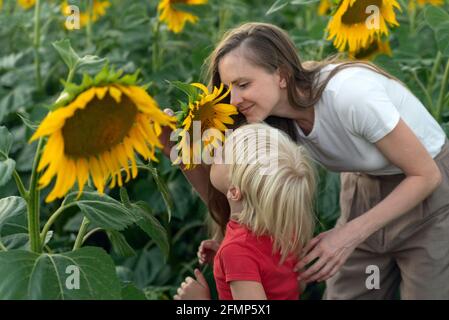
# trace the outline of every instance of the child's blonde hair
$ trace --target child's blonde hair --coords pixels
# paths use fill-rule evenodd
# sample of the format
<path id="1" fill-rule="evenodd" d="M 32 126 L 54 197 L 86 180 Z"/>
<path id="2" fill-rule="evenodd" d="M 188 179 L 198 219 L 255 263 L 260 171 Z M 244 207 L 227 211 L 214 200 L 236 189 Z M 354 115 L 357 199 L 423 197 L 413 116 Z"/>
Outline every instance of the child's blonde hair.
<path id="1" fill-rule="evenodd" d="M 313 236 L 314 224 L 313 204 L 316 185 L 315 171 L 307 152 L 303 147 L 296 144 L 283 132 L 262 123 L 255 123 L 242 126 L 234 131 L 227 139 L 225 150 L 227 157 L 232 151 L 232 158 L 229 171 L 231 185 L 240 188 L 242 194 L 243 208 L 242 212 L 232 216 L 233 219 L 246 226 L 257 235 L 269 235 L 273 238 L 274 244 L 273 250 L 280 250 L 282 263 L 289 253 L 298 254 L 301 249 Z"/>

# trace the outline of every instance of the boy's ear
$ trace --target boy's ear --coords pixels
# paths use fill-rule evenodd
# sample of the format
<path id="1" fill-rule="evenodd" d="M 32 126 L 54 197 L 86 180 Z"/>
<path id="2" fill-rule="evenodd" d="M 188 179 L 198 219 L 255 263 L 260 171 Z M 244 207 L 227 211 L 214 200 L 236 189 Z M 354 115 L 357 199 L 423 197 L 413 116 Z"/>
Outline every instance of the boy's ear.
<path id="1" fill-rule="evenodd" d="M 229 190 L 228 188 L 227 197 L 228 199 L 234 201 L 240 201 L 242 197 L 242 196 L 241 192 L 239 188 L 234 186 L 230 186 Z"/>

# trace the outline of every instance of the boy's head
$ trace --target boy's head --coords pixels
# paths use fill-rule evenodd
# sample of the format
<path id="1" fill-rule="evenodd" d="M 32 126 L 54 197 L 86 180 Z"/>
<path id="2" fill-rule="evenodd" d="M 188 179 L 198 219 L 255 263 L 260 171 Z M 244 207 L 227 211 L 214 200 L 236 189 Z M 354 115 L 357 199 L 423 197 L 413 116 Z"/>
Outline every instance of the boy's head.
<path id="1" fill-rule="evenodd" d="M 313 209 L 313 201 L 315 189 L 315 174 L 307 153 L 304 148 L 294 143 L 286 134 L 263 123 L 256 123 L 243 126 L 234 131 L 226 140 L 223 157 L 218 157 L 218 161 L 211 167 L 211 181 L 215 188 L 225 194 L 230 202 L 242 202 L 242 210 L 232 218 L 248 226 L 255 234 L 268 234 L 274 237 L 276 247 L 284 254 L 298 249 L 312 237 L 314 224 Z"/>

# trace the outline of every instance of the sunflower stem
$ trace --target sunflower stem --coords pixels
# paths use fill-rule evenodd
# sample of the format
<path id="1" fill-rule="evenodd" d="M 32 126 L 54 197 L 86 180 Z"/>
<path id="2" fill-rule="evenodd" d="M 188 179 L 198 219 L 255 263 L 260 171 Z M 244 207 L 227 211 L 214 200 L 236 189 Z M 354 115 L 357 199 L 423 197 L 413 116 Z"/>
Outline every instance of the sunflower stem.
<path id="1" fill-rule="evenodd" d="M 38 174 L 37 169 L 40 158 L 42 148 L 44 144 L 43 142 L 43 138 L 40 138 L 38 144 L 33 163 L 32 172 L 30 180 L 30 187 L 29 196 L 27 200 L 28 214 L 28 228 L 30 241 L 30 245 L 31 251 L 38 253 L 42 252 L 41 251 L 40 226 L 40 193 L 37 185 L 38 179 Z"/>
<path id="2" fill-rule="evenodd" d="M 436 76 L 438 70 L 441 64 L 442 59 L 442 55 L 441 51 L 438 51 L 434 61 L 434 65 L 433 65 L 429 79 L 427 85 L 427 90 L 430 94 L 433 90 L 432 89 Z"/>
<path id="3" fill-rule="evenodd" d="M 449 80 L 449 58 L 448 60 L 445 69 L 441 85 L 440 90 L 439 96 L 437 104 L 437 109 L 436 118 L 438 122 L 441 122 L 445 99 L 444 100 L 445 92 L 446 92 Z"/>
<path id="4" fill-rule="evenodd" d="M 416 82 L 420 88 L 423 92 L 426 98 L 427 102 L 427 109 L 431 112 L 432 112 L 434 108 L 432 99 L 429 93 L 428 89 L 427 89 L 419 78 L 416 72 L 414 70 L 411 72 Z"/>
<path id="5" fill-rule="evenodd" d="M 74 251 L 80 248 L 82 244 L 84 236 L 86 233 L 88 226 L 90 223 L 90 222 L 87 217 L 84 217 L 80 228 L 72 251 Z"/>
<path id="6" fill-rule="evenodd" d="M 325 45 L 328 34 L 328 32 L 326 28 L 323 33 L 322 42 L 320 46 L 317 58 L 317 60 L 321 60 L 323 56 L 324 50 Z"/>
<path id="7" fill-rule="evenodd" d="M 86 30 L 87 47 L 91 47 L 92 45 L 92 25 L 93 7 L 93 0 L 89 0 L 88 3 L 88 16 Z"/>
<path id="8" fill-rule="evenodd" d="M 64 206 L 64 205 L 60 207 L 51 215 L 49 219 L 44 226 L 42 231 L 40 235 L 41 243 L 44 243 L 46 236 L 50 228 L 56 220 L 62 213 L 65 210 L 72 206 L 76 205 L 76 202 L 72 203 L 69 203 L 71 204 Z"/>
<path id="9" fill-rule="evenodd" d="M 1 242 L 1 239 L 0 242 L 0 251 L 6 251 L 4 252 L 8 251 L 8 250 L 5 245 Z"/>
<path id="10" fill-rule="evenodd" d="M 99 227 L 94 229 L 93 229 L 90 231 L 83 237 L 81 245 L 82 243 L 83 245 L 85 241 L 93 234 L 99 231 L 101 231 L 104 229 Z"/>
<path id="11" fill-rule="evenodd" d="M 35 66 L 36 82 L 38 90 L 38 91 L 42 91 L 42 82 L 41 78 L 40 59 L 39 53 L 40 43 L 40 16 L 41 4 L 40 0 L 36 0 L 35 6 L 34 17 L 35 21 L 34 22 L 34 43 L 33 41 L 35 60 Z"/>
<path id="12" fill-rule="evenodd" d="M 155 72 L 159 70 L 160 58 L 160 48 L 159 44 L 160 34 L 160 21 L 158 18 L 156 24 L 153 30 L 153 35 L 154 41 L 153 39 L 152 54 L 152 64 L 153 72 Z"/>
<path id="13" fill-rule="evenodd" d="M 408 10 L 409 16 L 410 30 L 410 34 L 411 36 L 415 35 L 416 27 L 415 28 L 416 14 L 416 8 L 414 4 L 413 5 L 409 5 Z"/>
<path id="14" fill-rule="evenodd" d="M 66 80 L 66 83 L 68 83 L 72 82 L 76 69 L 77 66 L 75 65 L 74 67 L 69 70 L 69 72 L 68 76 Z"/>
<path id="15" fill-rule="evenodd" d="M 14 170 L 13 173 L 14 178 L 19 192 L 22 197 L 28 202 L 29 194 L 28 192 L 24 186 L 22 179 L 21 180 L 20 176 L 16 170 Z"/>

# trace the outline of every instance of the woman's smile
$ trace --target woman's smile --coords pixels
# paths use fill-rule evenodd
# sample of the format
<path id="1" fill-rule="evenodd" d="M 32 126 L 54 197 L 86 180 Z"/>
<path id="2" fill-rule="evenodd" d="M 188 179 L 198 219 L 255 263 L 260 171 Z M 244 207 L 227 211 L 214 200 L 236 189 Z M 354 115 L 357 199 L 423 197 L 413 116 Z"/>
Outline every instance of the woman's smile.
<path id="1" fill-rule="evenodd" d="M 249 105 L 251 106 L 240 107 L 239 110 L 241 113 L 245 115 L 249 113 L 252 109 L 254 105 L 254 104 Z"/>

